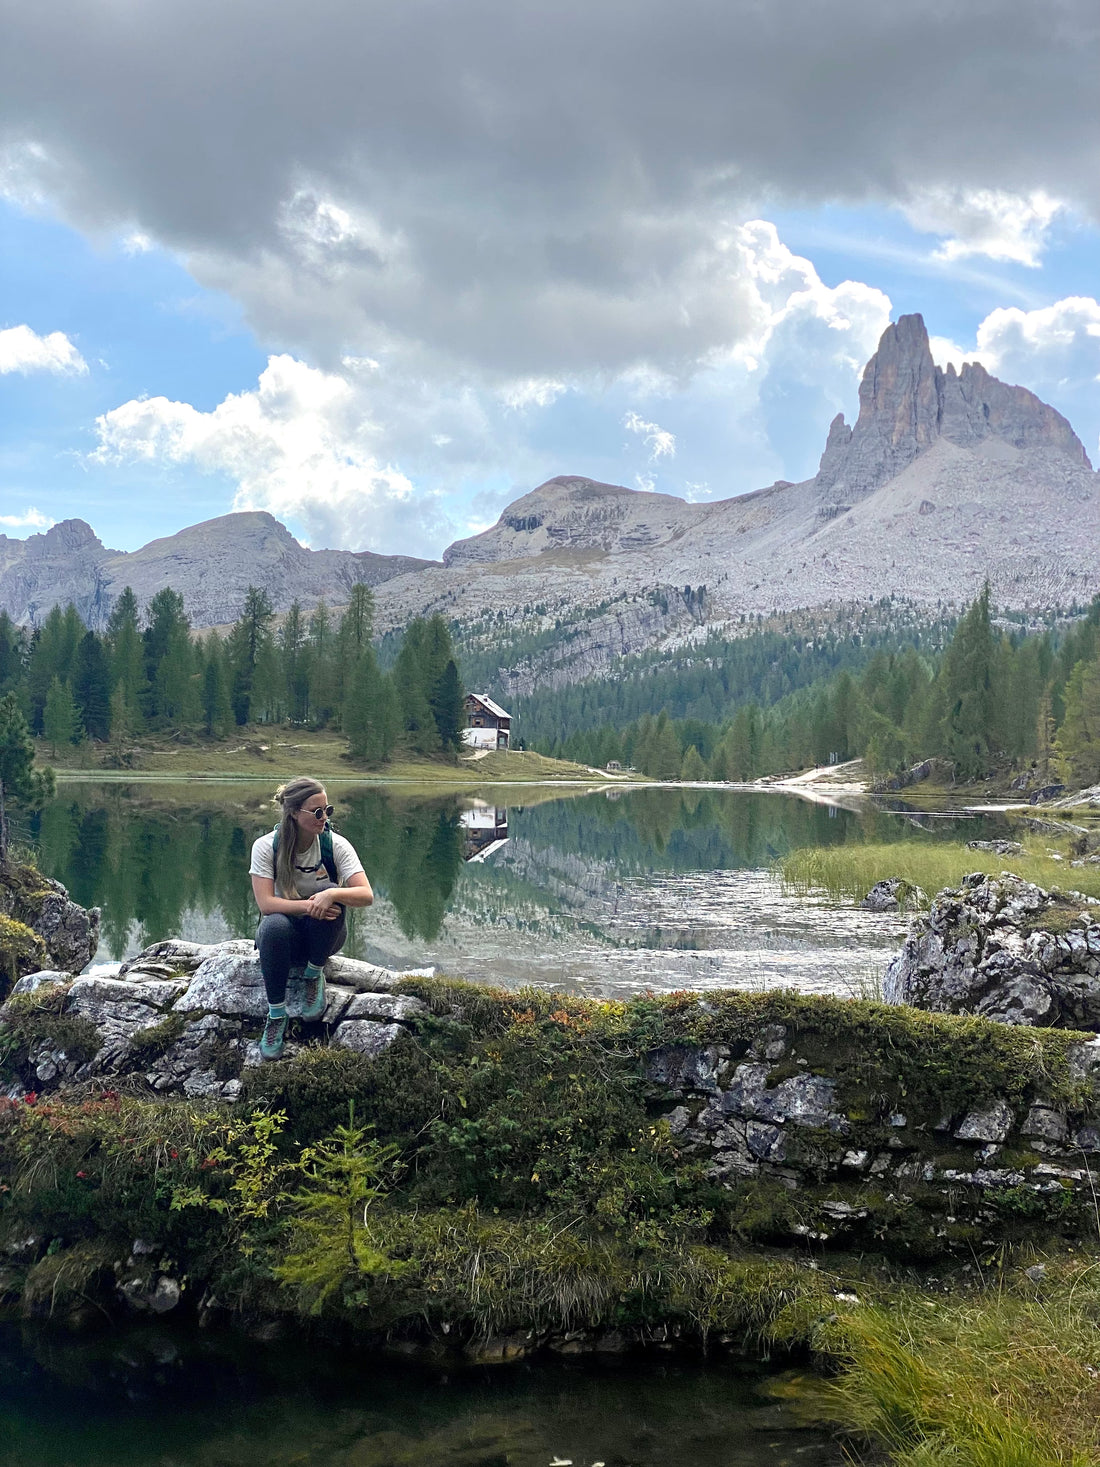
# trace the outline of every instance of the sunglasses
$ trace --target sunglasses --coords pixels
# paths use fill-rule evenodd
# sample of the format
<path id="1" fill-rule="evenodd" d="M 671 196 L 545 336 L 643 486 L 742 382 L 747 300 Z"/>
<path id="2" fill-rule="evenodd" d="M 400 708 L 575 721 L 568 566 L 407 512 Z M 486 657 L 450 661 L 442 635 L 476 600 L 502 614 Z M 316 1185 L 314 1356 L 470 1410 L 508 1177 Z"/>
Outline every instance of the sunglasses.
<path id="1" fill-rule="evenodd" d="M 329 818 L 333 815 L 335 807 L 330 804 L 328 805 L 305 809 L 303 813 L 311 816 L 316 819 Z"/>

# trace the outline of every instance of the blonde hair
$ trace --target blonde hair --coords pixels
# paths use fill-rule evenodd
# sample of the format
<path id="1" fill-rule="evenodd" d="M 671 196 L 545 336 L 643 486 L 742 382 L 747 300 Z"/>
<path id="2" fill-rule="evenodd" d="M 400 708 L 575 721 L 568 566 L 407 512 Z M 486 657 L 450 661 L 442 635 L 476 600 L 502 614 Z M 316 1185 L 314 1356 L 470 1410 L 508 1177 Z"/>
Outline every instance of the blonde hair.
<path id="1" fill-rule="evenodd" d="M 299 776 L 278 787 L 274 796 L 274 802 L 281 807 L 282 812 L 277 831 L 276 883 L 285 897 L 291 899 L 298 894 L 294 871 L 294 858 L 297 848 L 298 828 L 293 816 L 304 804 L 307 799 L 324 792 L 324 786 L 315 779 L 305 776 Z"/>

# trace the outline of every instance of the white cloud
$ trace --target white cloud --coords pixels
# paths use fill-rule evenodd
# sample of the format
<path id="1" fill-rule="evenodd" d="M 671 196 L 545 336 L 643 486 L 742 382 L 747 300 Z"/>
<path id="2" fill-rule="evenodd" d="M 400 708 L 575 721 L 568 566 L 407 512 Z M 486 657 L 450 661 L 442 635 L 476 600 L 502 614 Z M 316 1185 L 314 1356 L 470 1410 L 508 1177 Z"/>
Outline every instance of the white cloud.
<path id="1" fill-rule="evenodd" d="M 1044 361 L 1044 375 L 1051 375 L 1051 363 L 1063 378 L 1096 380 L 1100 364 L 1100 302 L 1090 297 L 1067 297 L 1047 307 L 1026 312 L 1016 308 L 1001 308 L 994 311 L 982 322 L 977 331 L 978 351 L 993 371 L 1001 371 L 1007 363 L 1020 363 L 1027 359 Z"/>
<path id="2" fill-rule="evenodd" d="M 272 357 L 256 388 L 231 395 L 209 413 L 163 398 L 125 403 L 100 419 L 97 460 L 184 465 L 227 476 L 237 488 L 237 507 L 262 507 L 305 527 L 313 543 L 437 554 L 449 536 L 554 473 L 573 472 L 694 497 L 725 496 L 814 472 L 831 416 L 855 409 L 857 377 L 890 317 L 889 299 L 858 280 L 826 287 L 811 263 L 785 246 L 770 222 L 726 223 L 713 231 L 702 274 L 719 305 L 712 314 L 722 326 L 670 369 L 644 362 L 551 375 L 516 374 L 501 381 L 468 369 L 440 379 L 417 355 L 386 347 L 369 356 L 347 354 L 328 372 L 288 355 Z M 493 483 L 492 504 L 472 496 Z M 675 295 L 661 310 L 686 308 Z M 331 226 L 338 235 L 349 227 L 338 217 Z M 413 486 L 441 486 L 434 496 Z"/>
<path id="3" fill-rule="evenodd" d="M 933 361 L 942 368 L 946 368 L 950 363 L 959 371 L 965 362 L 981 360 L 980 354 L 975 350 L 968 351 L 949 338 L 931 334 L 929 340 Z"/>
<path id="4" fill-rule="evenodd" d="M 1017 263 L 1038 269 L 1051 225 L 1067 205 L 1040 189 L 1022 195 L 995 189 L 968 190 L 943 186 L 921 189 L 904 202 L 903 211 L 914 229 L 946 237 L 934 253 L 934 258 L 949 262 L 977 255 L 1000 261 Z"/>
<path id="5" fill-rule="evenodd" d="M 130 256 L 138 256 L 149 252 L 155 248 L 154 242 L 149 235 L 139 230 L 133 230 L 122 236 L 121 247 L 124 253 Z"/>
<path id="6" fill-rule="evenodd" d="M 534 377 L 516 378 L 499 389 L 499 397 L 506 407 L 516 412 L 531 408 L 544 408 L 551 404 L 567 390 L 567 384 L 563 381 L 556 379 Z"/>
<path id="7" fill-rule="evenodd" d="M 377 455 L 379 429 L 366 412 L 363 396 L 343 377 L 314 369 L 288 356 L 271 357 L 254 390 L 230 395 L 209 413 L 164 397 L 126 402 L 96 420 L 100 445 L 93 456 L 98 463 L 142 462 L 194 466 L 205 472 L 223 474 L 236 484 L 235 509 L 265 509 L 279 517 L 303 523 L 312 542 L 337 547 L 422 549 L 441 515 L 430 495 L 416 496 L 410 479 Z"/>
<path id="8" fill-rule="evenodd" d="M 88 367 L 78 350 L 64 333 L 57 331 L 41 336 L 25 324 L 0 330 L 0 374 L 19 372 L 23 374 L 42 371 L 57 374 L 87 374 Z"/>
<path id="9" fill-rule="evenodd" d="M 0 525 L 9 528 L 26 528 L 34 530 L 44 530 L 55 524 L 55 520 L 43 514 L 34 506 L 28 508 L 21 514 L 0 515 Z"/>
<path id="10" fill-rule="evenodd" d="M 651 464 L 664 457 L 673 458 L 676 451 L 676 440 L 674 434 L 660 427 L 657 423 L 645 421 L 632 409 L 626 413 L 623 419 L 623 425 L 628 431 L 641 436 L 646 447 L 649 451 L 649 460 Z"/>

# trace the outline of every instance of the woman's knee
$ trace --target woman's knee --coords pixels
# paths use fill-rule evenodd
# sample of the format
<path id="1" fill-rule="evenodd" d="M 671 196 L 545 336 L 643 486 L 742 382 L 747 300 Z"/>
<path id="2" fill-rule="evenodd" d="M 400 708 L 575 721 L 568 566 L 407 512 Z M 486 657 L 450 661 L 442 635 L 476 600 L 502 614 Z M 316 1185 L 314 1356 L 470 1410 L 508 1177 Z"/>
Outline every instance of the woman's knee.
<path id="1" fill-rule="evenodd" d="M 261 953 L 289 945 L 293 940 L 295 933 L 293 921 L 289 915 L 282 913 L 270 913 L 262 917 L 257 932 L 256 943 Z"/>

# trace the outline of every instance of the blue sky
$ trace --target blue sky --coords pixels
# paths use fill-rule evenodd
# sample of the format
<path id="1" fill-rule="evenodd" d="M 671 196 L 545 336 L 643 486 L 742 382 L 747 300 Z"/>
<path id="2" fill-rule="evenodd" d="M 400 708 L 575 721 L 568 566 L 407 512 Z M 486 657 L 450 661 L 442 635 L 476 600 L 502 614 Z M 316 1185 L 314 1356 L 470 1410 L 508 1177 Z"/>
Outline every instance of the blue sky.
<path id="1" fill-rule="evenodd" d="M 864 28 L 865 57 L 836 50 L 834 68 L 910 62 L 911 88 L 822 87 L 832 32 L 814 37 L 818 11 L 805 0 L 806 33 L 773 31 L 754 6 L 697 7 L 698 34 L 667 4 L 528 7 L 510 30 L 493 0 L 474 0 L 459 33 L 427 55 L 424 38 L 449 24 L 450 10 L 419 0 L 386 29 L 383 9 L 330 0 L 303 46 L 299 10 L 278 0 L 267 9 L 269 47 L 257 63 L 251 5 L 154 0 L 141 21 L 120 31 L 106 8 L 65 4 L 72 26 L 47 26 L 10 5 L 25 66 L 0 87 L 0 531 L 19 537 L 68 516 L 87 519 L 106 544 L 125 550 L 233 508 L 268 508 L 311 544 L 429 554 L 493 521 L 504 505 L 554 473 L 574 473 L 701 500 L 812 474 L 834 412 L 855 416 L 858 375 L 888 319 L 922 312 L 939 362 L 979 357 L 998 377 L 1027 386 L 1067 415 L 1096 463 L 1100 432 L 1100 260 L 1092 90 L 1096 25 L 1086 4 L 1064 0 L 1065 37 L 1046 35 L 1023 4 L 985 0 L 984 29 L 919 2 L 911 38 L 862 0 L 837 0 Z M 964 65 L 995 19 L 1001 52 L 988 77 Z M 746 70 L 739 91 L 711 61 L 715 51 Z M 1003 76 L 1017 78 L 1014 106 L 1002 106 Z M 361 90 L 348 57 L 376 70 Z M 938 92 L 953 98 L 950 118 L 930 108 Z"/>

